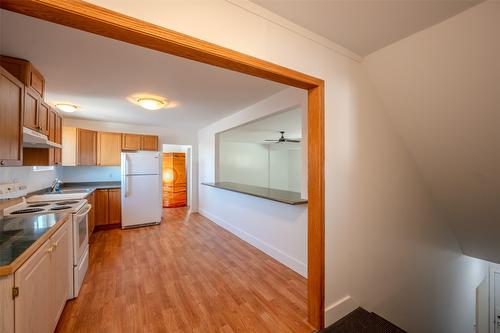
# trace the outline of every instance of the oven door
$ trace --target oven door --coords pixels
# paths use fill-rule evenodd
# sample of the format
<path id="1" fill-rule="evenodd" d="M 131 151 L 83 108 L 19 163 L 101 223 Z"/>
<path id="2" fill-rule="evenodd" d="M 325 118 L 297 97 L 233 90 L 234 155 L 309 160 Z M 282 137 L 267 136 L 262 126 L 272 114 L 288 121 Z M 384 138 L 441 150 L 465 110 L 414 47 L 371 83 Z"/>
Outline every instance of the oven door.
<path id="1" fill-rule="evenodd" d="M 74 261 L 73 263 L 75 267 L 78 266 L 88 246 L 88 214 L 91 208 L 91 204 L 87 204 L 78 211 L 77 213 L 73 214 L 73 240 L 74 252 L 73 250 L 74 257 Z"/>

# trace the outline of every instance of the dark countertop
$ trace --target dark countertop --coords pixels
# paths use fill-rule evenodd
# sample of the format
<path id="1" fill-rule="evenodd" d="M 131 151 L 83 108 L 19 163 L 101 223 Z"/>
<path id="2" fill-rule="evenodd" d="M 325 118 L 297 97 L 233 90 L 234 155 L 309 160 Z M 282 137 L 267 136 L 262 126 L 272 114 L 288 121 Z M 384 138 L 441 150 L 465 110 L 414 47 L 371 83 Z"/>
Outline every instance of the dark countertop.
<path id="1" fill-rule="evenodd" d="M 229 182 L 223 182 L 207 183 L 203 182 L 202 184 L 208 186 L 254 196 L 275 201 L 287 204 L 294 205 L 306 204 L 308 199 L 301 199 L 301 193 L 283 190 L 274 189 L 256 186 L 242 184 Z"/>
<path id="2" fill-rule="evenodd" d="M 106 182 L 63 182 L 62 186 L 62 189 L 89 189 L 93 190 L 98 189 L 121 188 L 121 181 L 110 181 Z"/>
<path id="3" fill-rule="evenodd" d="M 6 217 L 0 218 L 0 273 L 7 272 L 4 266 L 10 265 L 31 247 L 34 243 L 43 238 L 49 237 L 48 232 L 52 228 L 59 222 L 63 220 L 69 213 L 52 213 L 48 214 L 33 215 L 18 217 Z"/>

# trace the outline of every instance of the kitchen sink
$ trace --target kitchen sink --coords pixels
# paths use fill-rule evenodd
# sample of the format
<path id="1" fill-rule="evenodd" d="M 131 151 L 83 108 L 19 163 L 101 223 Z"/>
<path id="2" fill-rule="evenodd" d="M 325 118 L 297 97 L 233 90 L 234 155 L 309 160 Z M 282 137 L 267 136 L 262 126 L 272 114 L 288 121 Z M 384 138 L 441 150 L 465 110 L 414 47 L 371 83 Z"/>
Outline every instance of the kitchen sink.
<path id="1" fill-rule="evenodd" d="M 55 192 L 48 193 L 51 194 L 58 194 L 75 193 L 89 193 L 92 191 L 89 189 L 62 189 L 62 190 Z"/>
<path id="2" fill-rule="evenodd" d="M 33 203 L 31 202 L 51 201 L 64 200 L 79 199 L 83 199 L 87 197 L 92 190 L 86 189 L 72 189 L 70 190 L 65 190 L 57 192 L 52 192 L 44 194 L 36 195 L 27 198 L 27 201 Z"/>

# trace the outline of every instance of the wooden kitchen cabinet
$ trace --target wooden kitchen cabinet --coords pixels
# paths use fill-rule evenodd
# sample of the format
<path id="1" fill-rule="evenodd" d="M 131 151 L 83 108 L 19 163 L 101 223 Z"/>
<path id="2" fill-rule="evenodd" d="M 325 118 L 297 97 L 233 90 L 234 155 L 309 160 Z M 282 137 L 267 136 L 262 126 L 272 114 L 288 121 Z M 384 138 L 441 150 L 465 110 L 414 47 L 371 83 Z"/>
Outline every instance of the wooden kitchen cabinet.
<path id="1" fill-rule="evenodd" d="M 61 152 L 61 148 L 34 148 L 26 147 L 23 150 L 24 159 L 23 157 L 23 165 L 28 166 L 42 166 L 61 165 L 62 159 Z M 48 139 L 53 142 L 60 143 L 62 135 L 62 126 L 57 127 L 58 118 L 62 119 L 55 110 L 49 108 L 48 121 Z"/>
<path id="2" fill-rule="evenodd" d="M 97 165 L 97 133 L 96 131 L 81 129 L 77 129 L 76 151 L 76 155 L 77 165 Z"/>
<path id="3" fill-rule="evenodd" d="M 70 242 L 69 219 L 14 273 L 14 282 L 19 294 L 14 299 L 14 319 L 16 332 L 50 332 L 54 331 L 69 294 L 71 271 Z"/>
<path id="4" fill-rule="evenodd" d="M 120 224 L 121 222 L 121 190 L 119 189 L 109 189 L 108 192 L 108 211 L 109 211 L 108 215 L 109 221 L 108 219 L 108 224 Z"/>
<path id="5" fill-rule="evenodd" d="M 0 65 L 6 69 L 10 73 L 25 85 L 30 88 L 34 90 L 39 96 L 44 97 L 45 87 L 45 80 L 43 76 L 29 61 L 22 59 L 5 56 L 0 56 Z"/>
<path id="6" fill-rule="evenodd" d="M 39 103 L 38 116 L 38 131 L 43 134 L 48 135 L 49 133 L 49 118 L 50 106 L 41 100 Z M 54 124 L 55 126 L 55 121 Z"/>
<path id="7" fill-rule="evenodd" d="M 99 189 L 94 192 L 95 194 L 95 226 L 101 228 L 112 227 L 121 224 L 121 189 Z"/>
<path id="8" fill-rule="evenodd" d="M 97 155 L 97 165 L 106 166 L 118 166 L 121 164 L 122 134 L 120 133 L 102 132 L 98 132 Z"/>
<path id="9" fill-rule="evenodd" d="M 4 68 L 0 67 L 0 154 L 0 165 L 5 166 L 22 165 L 23 130 L 24 94 L 24 85 Z"/>
<path id="10" fill-rule="evenodd" d="M 49 122 L 49 126 L 48 137 L 49 141 L 56 142 L 56 123 L 57 113 L 52 109 L 50 109 L 49 112 L 49 118 L 48 116 Z"/>
<path id="11" fill-rule="evenodd" d="M 70 219 L 50 238 L 53 248 L 51 255 L 51 284 L 52 300 L 50 308 L 51 308 L 51 330 L 53 331 L 56 327 L 63 310 L 70 291 L 70 278 L 72 278 L 72 259 L 69 254 L 72 253 L 70 230 Z"/>
<path id="12" fill-rule="evenodd" d="M 95 198 L 94 196 L 95 204 L 95 226 L 104 226 L 108 224 L 108 189 L 98 189 L 94 192 Z"/>
<path id="13" fill-rule="evenodd" d="M 139 134 L 122 133 L 122 150 L 141 150 L 142 136 Z"/>
<path id="14" fill-rule="evenodd" d="M 25 90 L 25 98 L 24 117 L 23 124 L 24 126 L 38 132 L 38 112 L 40 104 L 39 98 L 37 94 L 31 89 L 26 87 Z"/>
<path id="15" fill-rule="evenodd" d="M 152 135 L 142 135 L 141 140 L 141 150 L 158 151 L 158 136 Z"/>
<path id="16" fill-rule="evenodd" d="M 95 201 L 94 192 L 87 197 L 88 204 L 89 203 L 91 206 L 91 208 L 88 214 L 88 229 L 89 237 L 90 239 L 90 235 L 93 233 L 95 226 L 95 210 L 96 212 Z"/>

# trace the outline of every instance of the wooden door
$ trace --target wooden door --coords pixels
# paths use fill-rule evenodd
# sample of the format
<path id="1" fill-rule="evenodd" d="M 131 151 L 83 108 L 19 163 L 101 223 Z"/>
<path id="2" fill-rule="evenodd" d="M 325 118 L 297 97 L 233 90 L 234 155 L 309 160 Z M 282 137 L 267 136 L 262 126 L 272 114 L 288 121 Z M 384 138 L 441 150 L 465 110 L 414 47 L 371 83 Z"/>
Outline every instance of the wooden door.
<path id="1" fill-rule="evenodd" d="M 70 219 L 51 237 L 51 241 L 53 248 L 51 255 L 51 261 L 52 267 L 51 271 L 52 275 L 51 279 L 52 287 L 52 301 L 51 312 L 52 330 L 54 330 L 61 315 L 69 295 L 70 281 L 70 273 L 72 273 L 72 265 L 70 266 L 70 252 L 70 228 L 69 230 Z"/>
<path id="2" fill-rule="evenodd" d="M 29 88 L 25 88 L 25 95 L 23 121 L 24 126 L 36 131 L 38 131 L 38 111 L 40 103 L 39 102 L 39 97 L 36 92 Z"/>
<path id="3" fill-rule="evenodd" d="M 49 133 L 49 115 L 50 109 L 49 105 L 42 101 L 41 100 L 39 104 L 38 115 L 38 131 L 43 134 L 48 135 Z"/>
<path id="4" fill-rule="evenodd" d="M 108 189 L 99 189 L 94 192 L 95 210 L 95 226 L 100 226 L 107 225 L 109 220 L 108 207 Z"/>
<path id="5" fill-rule="evenodd" d="M 158 136 L 152 135 L 142 135 L 141 140 L 141 150 L 158 151 Z"/>
<path id="6" fill-rule="evenodd" d="M 94 192 L 87 197 L 87 200 L 90 205 L 91 205 L 91 209 L 89 212 L 88 217 L 88 221 L 89 237 L 90 239 L 90 235 L 93 233 L 95 226 L 95 213 L 96 209 L 95 205 Z"/>
<path id="7" fill-rule="evenodd" d="M 14 299 L 15 315 L 15 326 L 16 332 L 52 332 L 51 300 L 52 296 L 51 289 L 51 257 L 52 245 L 48 239 L 14 274 L 15 286 L 19 288 L 19 295 Z"/>
<path id="8" fill-rule="evenodd" d="M 123 133 L 122 136 L 122 149 L 125 150 L 141 150 L 141 146 L 142 136 L 138 134 L 133 134 Z"/>
<path id="9" fill-rule="evenodd" d="M 81 129 L 77 129 L 77 165 L 96 165 L 97 161 L 97 132 L 89 130 Z"/>
<path id="10" fill-rule="evenodd" d="M 121 162 L 121 150 L 122 142 L 121 144 L 122 134 L 120 133 L 98 132 L 98 147 L 97 164 L 104 166 L 119 166 Z"/>
<path id="11" fill-rule="evenodd" d="M 0 166 L 17 165 L 22 165 L 22 135 L 24 104 L 24 85 L 12 75 L 0 67 L 0 152 Z"/>
<path id="12" fill-rule="evenodd" d="M 121 222 L 121 190 L 119 189 L 110 189 L 108 191 L 109 195 L 108 200 L 109 213 L 109 224 L 120 224 Z"/>
<path id="13" fill-rule="evenodd" d="M 186 178 L 185 157 L 185 153 L 164 153 L 163 156 L 163 196 L 163 207 L 179 207 L 186 206 L 187 202 L 187 185 Z"/>

